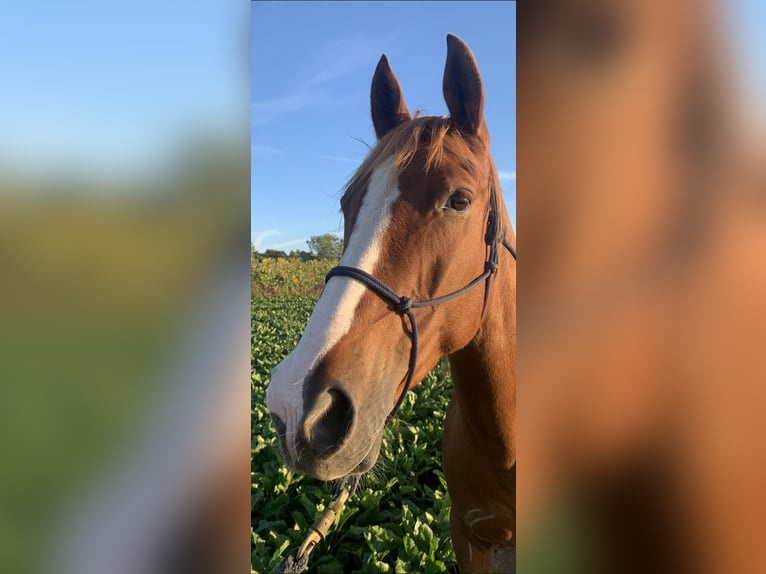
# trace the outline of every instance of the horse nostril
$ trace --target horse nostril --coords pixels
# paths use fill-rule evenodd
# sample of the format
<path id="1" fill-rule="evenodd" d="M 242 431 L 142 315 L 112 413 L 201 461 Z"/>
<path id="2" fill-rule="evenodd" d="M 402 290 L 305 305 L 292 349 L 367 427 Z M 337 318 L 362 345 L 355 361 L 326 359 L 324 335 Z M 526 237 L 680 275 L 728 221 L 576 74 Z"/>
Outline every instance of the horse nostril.
<path id="1" fill-rule="evenodd" d="M 307 416 L 304 425 L 305 438 L 311 449 L 318 458 L 330 455 L 339 448 L 349 433 L 353 422 L 354 411 L 352 402 L 344 392 L 336 388 L 331 388 L 317 397 L 314 407 Z"/>

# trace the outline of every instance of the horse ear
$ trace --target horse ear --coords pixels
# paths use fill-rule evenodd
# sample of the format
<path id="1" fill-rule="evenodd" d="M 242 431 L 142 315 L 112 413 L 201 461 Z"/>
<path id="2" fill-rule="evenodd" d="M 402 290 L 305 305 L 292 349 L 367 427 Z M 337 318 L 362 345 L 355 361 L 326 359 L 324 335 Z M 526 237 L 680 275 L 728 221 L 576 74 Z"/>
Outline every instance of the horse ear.
<path id="1" fill-rule="evenodd" d="M 371 114 L 377 138 L 380 139 L 393 128 L 411 119 L 409 112 L 403 98 L 400 85 L 390 66 L 388 59 L 385 54 L 380 58 L 373 77 L 371 88 Z"/>
<path id="2" fill-rule="evenodd" d="M 459 38 L 452 34 L 447 34 L 447 41 L 448 51 L 443 80 L 443 93 L 453 124 L 461 131 L 470 135 L 486 135 L 486 128 L 483 117 L 484 97 L 481 76 L 474 56 L 469 47 Z"/>

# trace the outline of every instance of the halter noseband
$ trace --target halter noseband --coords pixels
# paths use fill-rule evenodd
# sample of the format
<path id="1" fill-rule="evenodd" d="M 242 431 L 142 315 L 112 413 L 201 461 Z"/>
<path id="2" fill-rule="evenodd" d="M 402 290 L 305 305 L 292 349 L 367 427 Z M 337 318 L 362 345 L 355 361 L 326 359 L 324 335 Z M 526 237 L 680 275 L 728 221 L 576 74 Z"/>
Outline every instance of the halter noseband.
<path id="1" fill-rule="evenodd" d="M 502 244 L 516 261 L 516 252 L 506 237 L 506 228 L 500 236 L 500 222 L 497 216 L 497 200 L 495 187 L 491 185 L 490 202 L 490 209 L 485 237 L 488 252 L 483 272 L 464 287 L 443 296 L 428 300 L 414 301 L 408 297 L 399 295 L 387 285 L 372 275 L 358 268 L 346 266 L 336 266 L 326 274 L 325 283 L 332 277 L 345 276 L 357 281 L 391 304 L 393 311 L 400 315 L 406 315 L 410 321 L 412 334 L 411 335 L 412 344 L 408 368 L 403 390 L 392 410 L 386 418 L 387 425 L 399 409 L 411 385 L 417 363 L 418 345 L 418 334 L 416 320 L 411 309 L 437 305 L 463 295 L 484 281 L 485 287 L 481 318 L 483 318 L 487 305 L 491 279 L 498 269 L 498 243 Z"/>

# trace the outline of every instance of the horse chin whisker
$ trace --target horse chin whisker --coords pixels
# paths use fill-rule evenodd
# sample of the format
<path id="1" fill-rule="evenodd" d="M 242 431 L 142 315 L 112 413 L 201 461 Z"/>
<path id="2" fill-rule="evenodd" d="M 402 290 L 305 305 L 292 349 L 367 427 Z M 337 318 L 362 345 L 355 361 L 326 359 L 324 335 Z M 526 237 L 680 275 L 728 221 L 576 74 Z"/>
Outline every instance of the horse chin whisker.
<path id="1" fill-rule="evenodd" d="M 296 449 L 296 464 L 298 464 L 302 459 L 305 451 L 305 447 L 302 446 Z"/>

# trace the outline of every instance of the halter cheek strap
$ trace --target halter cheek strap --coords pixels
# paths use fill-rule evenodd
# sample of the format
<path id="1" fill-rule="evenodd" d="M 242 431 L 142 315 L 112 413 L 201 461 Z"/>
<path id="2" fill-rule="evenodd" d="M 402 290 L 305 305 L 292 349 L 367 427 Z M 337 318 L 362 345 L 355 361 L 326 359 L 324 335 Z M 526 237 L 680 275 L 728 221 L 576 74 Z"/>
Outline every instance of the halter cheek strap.
<path id="1" fill-rule="evenodd" d="M 483 272 L 464 287 L 446 295 L 427 300 L 415 301 L 408 297 L 401 296 L 379 279 L 361 269 L 347 266 L 336 266 L 327 273 L 325 283 L 333 277 L 344 276 L 359 282 L 385 300 L 389 302 L 393 311 L 400 315 L 406 315 L 411 325 L 411 350 L 407 373 L 402 391 L 396 403 L 386 419 L 386 425 L 391 420 L 399 409 L 411 385 L 417 364 L 418 346 L 418 333 L 416 319 L 411 309 L 437 305 L 461 296 L 481 283 L 486 281 L 481 315 L 482 319 L 487 306 L 491 279 L 498 269 L 498 244 L 502 243 L 516 261 L 516 252 L 506 238 L 505 228 L 500 239 L 499 223 L 496 219 L 497 212 L 495 190 L 493 186 L 490 198 L 490 210 L 485 238 L 488 248 L 488 252 Z"/>

